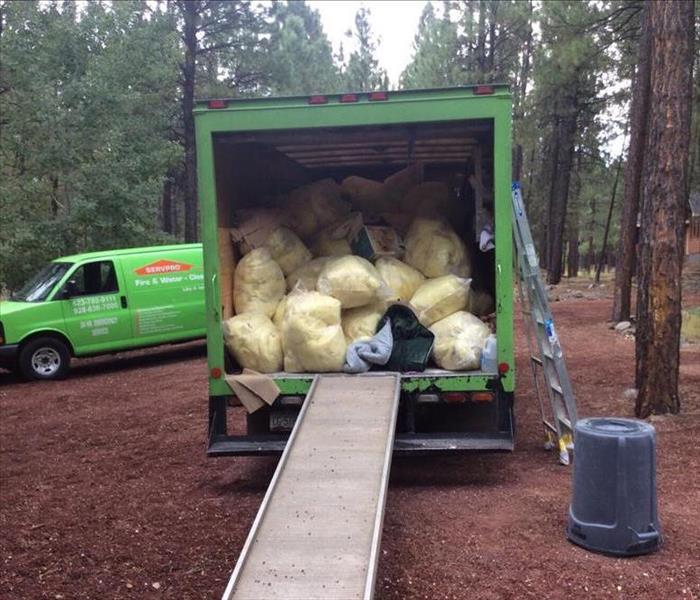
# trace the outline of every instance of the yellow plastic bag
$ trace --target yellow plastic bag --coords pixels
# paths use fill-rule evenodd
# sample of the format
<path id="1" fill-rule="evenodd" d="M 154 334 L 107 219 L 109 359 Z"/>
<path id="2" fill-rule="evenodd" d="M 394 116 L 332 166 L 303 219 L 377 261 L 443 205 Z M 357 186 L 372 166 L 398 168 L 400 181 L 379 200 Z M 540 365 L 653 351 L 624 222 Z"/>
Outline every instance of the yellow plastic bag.
<path id="1" fill-rule="evenodd" d="M 469 277 L 472 272 L 466 245 L 446 222 L 436 219 L 416 218 L 409 229 L 405 242 L 406 249 L 404 258 L 405 262 L 421 271 L 427 277 L 438 277 L 449 274 L 453 274 L 462 277 Z"/>
<path id="2" fill-rule="evenodd" d="M 461 202 L 457 199 L 446 182 L 426 182 L 412 188 L 408 193 L 404 195 L 402 205 L 403 211 L 416 217 L 421 217 L 431 219 L 442 219 L 451 224 L 453 228 L 460 230 L 466 225 L 467 217 L 466 203 Z"/>
<path id="3" fill-rule="evenodd" d="M 350 212 L 350 205 L 342 200 L 340 186 L 332 179 L 324 179 L 295 189 L 291 192 L 286 203 L 290 228 L 303 238 L 307 239 L 321 229 L 341 219 Z"/>
<path id="4" fill-rule="evenodd" d="M 343 257 L 330 259 L 321 272 L 318 279 L 317 288 L 320 292 L 338 299 L 344 309 L 367 305 L 379 299 L 381 288 L 385 287 L 381 278 L 375 267 L 366 259 L 356 256 L 347 256 Z"/>
<path id="5" fill-rule="evenodd" d="M 279 227 L 273 231 L 267 240 L 265 246 L 269 249 L 273 259 L 278 263 L 285 275 L 288 275 L 312 259 L 311 253 L 295 233 L 284 227 Z"/>
<path id="6" fill-rule="evenodd" d="M 272 258 L 269 249 L 264 247 L 254 249 L 240 260 L 234 273 L 234 286 L 233 295 L 236 314 L 251 312 L 260 312 L 271 318 L 275 311 L 286 290 L 286 284 L 282 270 Z"/>
<path id="7" fill-rule="evenodd" d="M 430 279 L 420 286 L 411 299 L 410 303 L 414 309 L 419 320 L 423 325 L 428 327 L 434 323 L 458 311 L 464 310 L 468 303 L 469 293 L 471 280 L 460 278 L 454 275 L 446 275 L 434 279 Z"/>
<path id="8" fill-rule="evenodd" d="M 385 303 L 379 302 L 342 311 L 342 327 L 348 344 L 369 339 L 375 335 L 377 326 L 385 311 Z"/>
<path id="9" fill-rule="evenodd" d="M 358 176 L 349 176 L 342 181 L 341 186 L 342 192 L 344 197 L 350 200 L 353 210 L 362 212 L 367 215 L 390 210 L 391 204 L 387 198 L 384 183 Z"/>
<path id="10" fill-rule="evenodd" d="M 263 314 L 254 312 L 237 315 L 227 320 L 222 323 L 224 338 L 226 345 L 242 368 L 249 368 L 262 373 L 271 373 L 281 371 L 283 364 L 281 337 L 277 329 L 269 318 Z"/>
<path id="11" fill-rule="evenodd" d="M 274 324 L 280 332 L 281 330 L 287 303 L 288 296 L 284 296 L 278 305 L 272 318 Z"/>
<path id="12" fill-rule="evenodd" d="M 312 249 L 315 256 L 323 257 L 328 256 L 344 256 L 353 254 L 349 241 L 361 228 L 363 224 L 361 213 L 351 213 L 345 218 L 321 230 L 315 237 Z"/>
<path id="13" fill-rule="evenodd" d="M 348 241 L 345 237 L 335 238 L 332 235 L 332 231 L 327 228 L 321 231 L 316 237 L 312 247 L 313 255 L 319 257 L 335 257 L 344 256 L 352 254 L 352 250 Z"/>
<path id="14" fill-rule="evenodd" d="M 430 328 L 435 337 L 432 355 L 436 363 L 440 368 L 457 371 L 476 370 L 480 368 L 481 355 L 484 344 L 491 332 L 489 327 L 477 317 L 465 311 L 459 311 L 433 324 Z"/>
<path id="15" fill-rule="evenodd" d="M 285 372 L 325 372 L 342 371 L 347 346 L 341 325 L 341 306 L 338 300 L 315 291 L 294 293 L 288 296 L 282 324 L 282 338 Z"/>
<path id="16" fill-rule="evenodd" d="M 304 291 L 312 291 L 316 290 L 318 278 L 323 268 L 330 259 L 327 257 L 320 257 L 312 260 L 287 276 L 286 280 L 288 290 L 291 291 L 297 289 Z"/>
<path id="17" fill-rule="evenodd" d="M 376 268 L 389 290 L 390 299 L 394 301 L 398 301 L 409 302 L 416 291 L 424 282 L 425 278 L 421 272 L 407 264 L 393 257 L 381 257 L 376 260 L 375 265 Z"/>

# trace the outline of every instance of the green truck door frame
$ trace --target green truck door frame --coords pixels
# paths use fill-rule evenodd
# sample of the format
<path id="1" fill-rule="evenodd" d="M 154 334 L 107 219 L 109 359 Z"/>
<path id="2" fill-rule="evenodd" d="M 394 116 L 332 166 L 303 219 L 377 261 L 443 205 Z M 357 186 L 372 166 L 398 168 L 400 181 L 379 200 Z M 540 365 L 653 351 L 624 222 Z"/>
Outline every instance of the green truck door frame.
<path id="1" fill-rule="evenodd" d="M 105 350 L 120 344 L 129 345 L 132 337 L 131 312 L 128 306 L 124 281 L 119 262 L 107 258 L 80 263 L 68 275 L 63 285 L 54 298 L 63 298 L 64 290 L 69 290 L 69 298 L 57 300 L 61 303 L 66 332 L 71 341 L 76 355 L 88 354 Z"/>
<path id="2" fill-rule="evenodd" d="M 214 156 L 214 136 L 219 133 L 293 129 L 316 129 L 352 126 L 377 126 L 448 121 L 489 120 L 493 123 L 493 144 L 496 247 L 496 326 L 498 362 L 506 365 L 499 380 L 506 393 L 514 391 L 513 272 L 511 185 L 511 98 L 506 86 L 494 85 L 494 95 L 476 95 L 476 87 L 395 92 L 389 92 L 389 100 L 382 102 L 364 102 L 341 104 L 337 95 L 328 95 L 328 103 L 310 106 L 307 97 L 234 100 L 224 109 L 208 109 L 204 102 L 195 107 L 197 154 L 198 189 L 202 218 L 202 234 L 205 251 L 205 274 L 208 287 L 207 302 L 207 353 L 210 372 L 209 389 L 212 396 L 230 396 L 230 389 L 225 381 L 210 374 L 224 370 L 224 347 L 221 331 L 220 291 L 217 276 L 219 270 L 216 174 Z M 453 375 L 466 381 L 468 374 Z"/>
<path id="3" fill-rule="evenodd" d="M 132 316 L 133 340 L 134 345 L 142 345 L 177 339 L 201 337 L 205 334 L 204 307 L 203 297 L 204 291 L 204 280 L 201 250 L 197 248 L 142 255 L 123 256 L 121 259 Z"/>

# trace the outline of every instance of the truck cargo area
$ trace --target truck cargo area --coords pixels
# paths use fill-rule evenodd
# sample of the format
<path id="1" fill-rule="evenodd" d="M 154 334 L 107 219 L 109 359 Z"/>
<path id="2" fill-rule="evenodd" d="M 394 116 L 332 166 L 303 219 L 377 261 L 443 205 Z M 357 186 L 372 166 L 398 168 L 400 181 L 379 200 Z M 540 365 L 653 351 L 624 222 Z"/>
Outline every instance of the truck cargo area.
<path id="1" fill-rule="evenodd" d="M 285 207 L 307 185 L 333 179 L 353 214 L 360 213 L 364 224 L 383 226 L 405 236 L 415 217 L 444 221 L 462 242 L 471 261 L 471 289 L 486 295 L 488 311 L 471 311 L 487 321 L 497 340 L 496 358 L 487 371 L 440 369 L 433 353 L 424 370 L 374 368 L 371 372 L 354 375 L 370 391 L 374 377 L 391 375 L 399 380 L 400 392 L 393 452 L 420 453 L 484 450 L 513 450 L 513 403 L 512 238 L 510 200 L 510 95 L 505 86 L 395 92 L 375 97 L 366 95 L 225 100 L 199 103 L 196 110 L 198 167 L 205 245 L 205 266 L 208 271 L 209 456 L 281 453 L 319 370 L 267 372 L 280 391 L 276 400 L 253 411 L 230 409 L 240 404 L 225 379 L 243 371 L 223 340 L 222 323 L 234 315 L 234 273 L 247 248 L 258 246 L 241 244 L 242 211 Z M 361 178 L 369 189 L 403 172 L 415 177 L 400 193 L 362 199 L 343 183 L 349 178 Z M 440 189 L 442 201 L 427 202 L 428 209 L 412 210 L 418 203 L 410 192 L 427 183 L 425 189 Z M 306 238 L 297 220 L 280 223 L 295 230 L 316 256 L 328 256 L 314 250 L 315 238 Z M 487 252 L 479 250 L 479 236 L 488 224 L 492 227 L 494 245 Z M 356 238 L 351 237 L 351 253 L 370 258 L 355 247 Z M 450 271 L 432 274 L 421 268 L 428 281 Z M 287 294 L 295 288 L 287 281 Z"/>
<path id="2" fill-rule="evenodd" d="M 494 265 L 484 259 L 477 246 L 478 233 L 487 220 L 493 220 L 493 123 L 487 119 L 455 122 L 308 129 L 239 133 L 222 133 L 214 136 L 214 151 L 220 255 L 220 264 L 230 260 L 229 248 L 228 228 L 234 227 L 236 210 L 275 207 L 281 196 L 305 184 L 329 178 L 339 182 L 350 175 L 380 181 L 411 165 L 420 165 L 422 182 L 446 182 L 462 210 L 457 216 L 440 214 L 434 216 L 447 219 L 467 245 L 472 261 L 472 289 L 480 289 L 496 297 Z M 232 273 L 224 273 L 221 282 L 222 318 L 234 315 L 232 296 Z M 464 373 L 432 368 L 432 374 L 459 378 Z M 240 370 L 228 354 L 226 372 L 235 372 Z M 240 257 L 234 247 L 233 256 L 234 264 Z"/>

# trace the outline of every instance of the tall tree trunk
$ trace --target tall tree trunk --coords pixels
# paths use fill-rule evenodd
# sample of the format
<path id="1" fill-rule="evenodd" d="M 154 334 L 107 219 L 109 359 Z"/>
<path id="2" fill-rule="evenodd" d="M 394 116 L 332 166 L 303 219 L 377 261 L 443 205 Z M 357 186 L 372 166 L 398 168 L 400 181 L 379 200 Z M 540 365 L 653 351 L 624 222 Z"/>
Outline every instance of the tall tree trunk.
<path id="1" fill-rule="evenodd" d="M 523 153 L 521 144 L 514 144 L 512 151 L 512 180 L 520 182 L 522 173 Z"/>
<path id="2" fill-rule="evenodd" d="M 580 258 L 579 249 L 579 232 L 578 223 L 571 225 L 569 235 L 568 244 L 567 267 L 567 276 L 570 278 L 578 276 Z"/>
<path id="3" fill-rule="evenodd" d="M 523 105 L 526 95 L 531 64 L 532 50 L 532 40 L 533 30 L 532 26 L 533 8 L 533 4 L 532 0 L 527 0 L 528 7 L 527 18 L 527 30 L 523 45 L 522 56 L 518 78 L 518 84 L 516 90 L 514 106 L 514 120 L 518 120 L 522 118 L 524 114 Z"/>
<path id="4" fill-rule="evenodd" d="M 634 412 L 642 418 L 651 414 L 676 413 L 681 409 L 678 388 L 684 222 L 686 203 L 691 114 L 691 96 L 694 31 L 693 2 L 654 2 L 649 4 L 652 36 L 650 108 L 646 149 L 647 159 L 644 170 L 638 277 L 636 353 L 636 385 L 639 391 Z"/>
<path id="5" fill-rule="evenodd" d="M 597 198 L 594 196 L 591 200 L 591 205 L 590 207 L 591 211 L 589 224 L 588 228 L 589 232 L 589 244 L 586 261 L 586 270 L 590 271 L 591 266 L 595 263 L 595 249 L 594 238 L 596 222 L 597 208 Z"/>
<path id="6" fill-rule="evenodd" d="M 654 3 L 644 2 L 641 37 L 639 43 L 636 74 L 630 113 L 630 141 L 624 177 L 624 193 L 622 210 L 618 256 L 616 262 L 615 281 L 612 318 L 615 322 L 629 319 L 631 310 L 632 277 L 635 269 L 635 262 L 637 238 L 637 219 L 640 205 L 641 183 L 647 134 L 647 119 L 649 108 L 651 61 L 650 7 Z"/>
<path id="7" fill-rule="evenodd" d="M 185 242 L 195 242 L 198 238 L 198 217 L 196 171 L 195 136 L 194 118 L 193 114 L 196 70 L 197 39 L 196 35 L 198 18 L 199 2 L 187 1 L 183 3 L 184 30 L 183 34 L 185 49 L 184 64 L 182 65 L 183 87 L 182 107 L 184 131 L 185 173 L 184 203 L 185 207 Z"/>
<path id="8" fill-rule="evenodd" d="M 539 241 L 540 243 L 539 255 L 541 268 L 548 270 L 550 262 L 550 236 L 552 205 L 552 200 L 557 167 L 558 144 L 559 142 L 557 134 L 558 128 L 558 121 L 555 116 L 555 123 L 549 135 L 549 143 L 545 145 L 543 152 L 541 175 L 540 179 L 542 188 L 547 190 L 542 199 L 542 205 L 546 208 L 541 218 L 542 230 L 542 235 Z"/>
<path id="9" fill-rule="evenodd" d="M 497 80 L 500 73 L 496 73 L 496 67 L 498 63 L 496 57 L 497 41 L 496 28 L 497 28 L 498 16 L 497 17 L 499 3 L 493 1 L 489 3 L 490 14 L 489 23 L 489 44 L 487 60 L 488 77 L 489 81 Z"/>
<path id="10" fill-rule="evenodd" d="M 174 233 L 173 218 L 173 182 L 171 176 L 167 175 L 163 182 L 162 201 L 162 223 L 163 231 L 170 234 Z"/>
<path id="11" fill-rule="evenodd" d="M 477 60 L 480 78 L 479 81 L 483 82 L 486 64 L 486 16 L 487 4 L 486 0 L 480 0 L 479 5 L 479 11 L 477 39 Z"/>
<path id="12" fill-rule="evenodd" d="M 567 93 L 564 98 L 564 109 L 560 115 L 557 132 L 556 168 L 552 185 L 552 191 L 550 199 L 550 216 L 548 232 L 549 249 L 548 274 L 548 284 L 558 284 L 561 279 L 563 268 L 563 247 L 564 227 L 567 211 L 568 197 L 576 130 L 576 108 L 575 97 Z"/>
<path id="13" fill-rule="evenodd" d="M 608 239 L 611 221 L 615 203 L 616 193 L 620 176 L 620 175 L 623 156 L 622 153 L 618 160 L 612 191 L 610 204 L 607 216 L 600 257 L 596 267 L 595 280 L 596 284 L 600 283 L 600 278 L 604 260 L 606 255 Z"/>

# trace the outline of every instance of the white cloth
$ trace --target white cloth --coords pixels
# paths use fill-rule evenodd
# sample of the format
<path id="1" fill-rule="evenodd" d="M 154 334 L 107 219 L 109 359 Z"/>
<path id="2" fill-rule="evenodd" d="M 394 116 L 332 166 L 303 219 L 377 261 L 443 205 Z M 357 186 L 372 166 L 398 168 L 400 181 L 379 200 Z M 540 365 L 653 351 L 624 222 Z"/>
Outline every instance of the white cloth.
<path id="1" fill-rule="evenodd" d="M 384 326 L 371 339 L 350 344 L 347 350 L 344 368 L 344 372 L 349 373 L 361 373 L 369 371 L 373 364 L 384 365 L 389 361 L 393 348 L 393 337 L 391 329 L 391 323 L 388 319 Z"/>
<path id="2" fill-rule="evenodd" d="M 495 248 L 494 241 L 493 228 L 491 224 L 487 223 L 484 227 L 480 234 L 479 243 L 479 247 L 482 252 L 486 252 Z"/>

